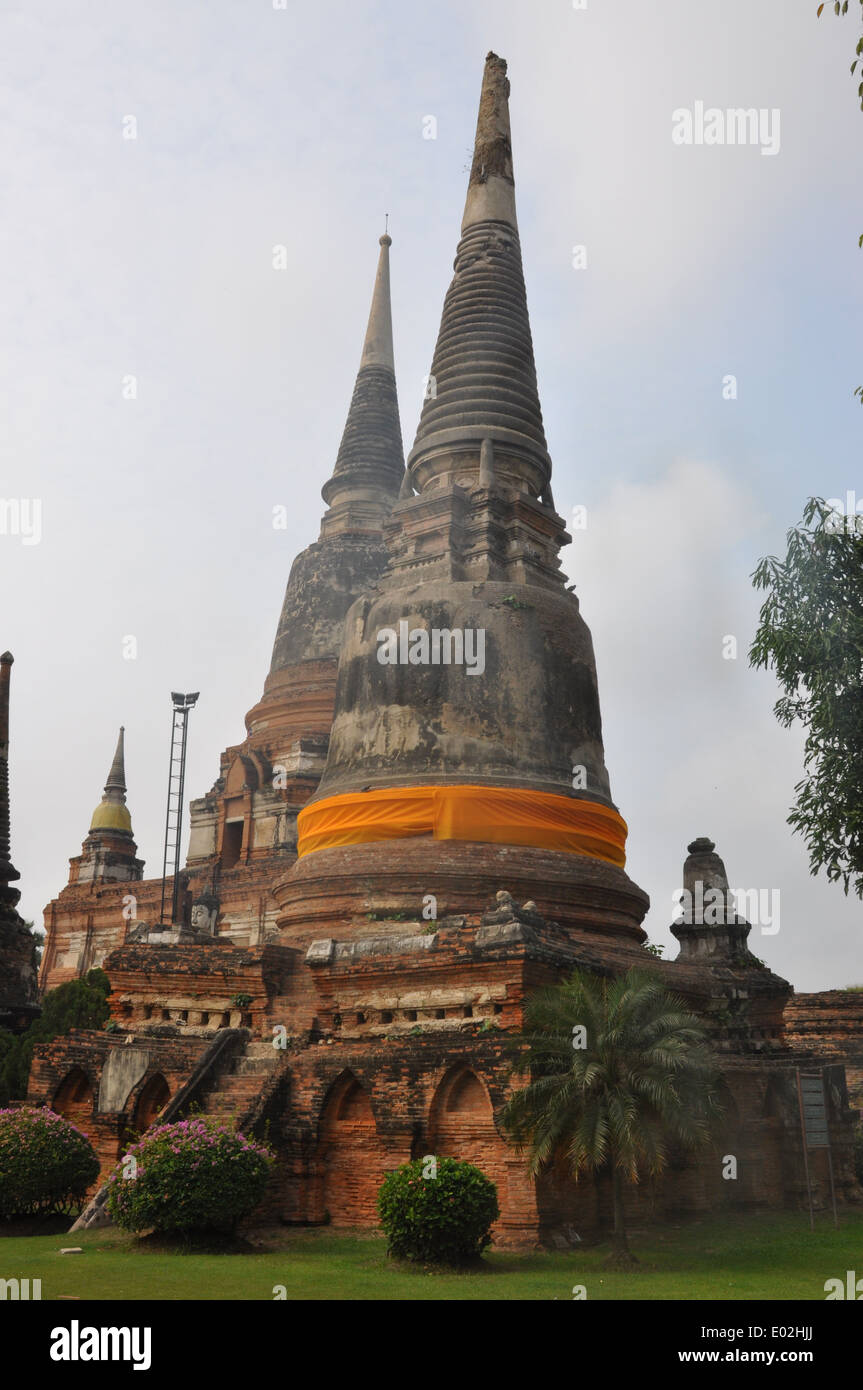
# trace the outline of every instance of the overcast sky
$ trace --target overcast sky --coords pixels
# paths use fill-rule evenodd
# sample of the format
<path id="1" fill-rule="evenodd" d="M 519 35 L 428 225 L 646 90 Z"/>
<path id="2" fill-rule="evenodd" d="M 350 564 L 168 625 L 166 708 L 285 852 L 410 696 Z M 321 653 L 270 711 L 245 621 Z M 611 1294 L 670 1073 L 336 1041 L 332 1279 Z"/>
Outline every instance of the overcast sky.
<path id="1" fill-rule="evenodd" d="M 774 722 L 775 683 L 746 660 L 759 606 L 748 577 L 762 554 L 780 552 L 809 495 L 860 495 L 861 274 L 860 114 L 850 73 L 857 19 L 816 18 L 816 0 L 586 0 L 439 0 L 435 3 L 271 0 L 88 0 L 83 7 L 9 2 L 0 21 L 4 217 L 0 226 L 2 450 L 0 497 L 41 500 L 41 542 L 0 535 L 1 646 L 14 651 L 12 729 L 13 859 L 22 874 L 22 911 L 35 920 L 64 884 L 106 777 L 119 724 L 126 724 L 129 806 L 148 877 L 160 873 L 172 688 L 202 691 L 191 720 L 187 790 L 201 796 L 218 776 L 219 750 L 244 738 L 243 714 L 260 698 L 291 558 L 316 536 L 360 353 L 384 215 L 390 213 L 396 362 L 406 448 L 412 443 L 457 240 L 484 58 L 489 48 L 508 58 L 517 198 L 535 350 L 558 511 L 586 506 L 588 522 L 564 556 L 595 641 L 611 790 L 630 828 L 628 871 L 652 896 L 647 931 L 676 955 L 667 927 L 689 839 L 714 837 L 734 887 L 780 890 L 780 931 L 751 933 L 751 949 L 802 990 L 863 983 L 860 903 L 808 872 L 805 845 L 784 823 L 801 770 L 802 739 Z M 674 144 L 674 110 L 762 108 L 777 147 Z M 289 506 L 288 531 L 271 527 L 276 504 Z M 273 246 L 287 247 L 288 270 L 273 270 Z M 726 636 L 738 638 L 737 660 L 722 658 Z M 723 378 L 735 376 L 737 399 L 723 398 Z M 126 637 L 137 638 L 137 659 L 123 659 Z"/>

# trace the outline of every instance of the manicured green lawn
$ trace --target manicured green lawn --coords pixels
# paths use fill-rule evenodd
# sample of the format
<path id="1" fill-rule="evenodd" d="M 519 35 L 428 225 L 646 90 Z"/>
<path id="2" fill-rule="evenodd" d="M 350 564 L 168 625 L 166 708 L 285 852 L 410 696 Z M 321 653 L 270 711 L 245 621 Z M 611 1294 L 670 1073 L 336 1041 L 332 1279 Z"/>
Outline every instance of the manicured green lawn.
<path id="1" fill-rule="evenodd" d="M 326 1228 L 267 1232 L 258 1251 L 238 1254 L 167 1253 L 142 1246 L 113 1229 L 75 1235 L 0 1238 L 0 1277 L 41 1278 L 43 1300 L 67 1296 L 105 1300 L 272 1300 L 274 1286 L 283 1285 L 290 1300 L 571 1300 L 574 1285 L 585 1285 L 589 1300 L 824 1299 L 824 1281 L 854 1269 L 863 1277 L 863 1213 L 843 1214 L 839 1232 L 826 1215 L 819 1216 L 812 1236 L 805 1213 L 746 1217 L 720 1217 L 633 1234 L 631 1244 L 641 1263 L 635 1272 L 615 1272 L 604 1268 L 607 1246 L 571 1253 L 516 1253 L 492 1250 L 476 1273 L 433 1272 L 391 1264 L 382 1241 L 370 1235 L 334 1232 Z M 81 1255 L 59 1255 L 62 1245 L 82 1245 Z"/>

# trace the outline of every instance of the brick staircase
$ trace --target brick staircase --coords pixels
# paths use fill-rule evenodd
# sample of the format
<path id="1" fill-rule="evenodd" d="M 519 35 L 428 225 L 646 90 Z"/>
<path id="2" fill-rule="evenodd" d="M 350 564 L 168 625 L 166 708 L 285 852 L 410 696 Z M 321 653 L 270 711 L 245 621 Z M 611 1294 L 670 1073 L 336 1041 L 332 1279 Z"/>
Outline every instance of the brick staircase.
<path id="1" fill-rule="evenodd" d="M 203 1100 L 203 1112 L 223 1121 L 230 1120 L 240 1125 L 255 1107 L 263 1089 L 279 1070 L 284 1060 L 285 1053 L 274 1049 L 270 1039 L 248 1041 L 243 1053 L 234 1059 L 229 1070 L 221 1075 L 216 1085 Z"/>
<path id="2" fill-rule="evenodd" d="M 270 1041 L 254 1041 L 246 1030 L 226 1029 L 218 1032 L 186 1082 L 169 1101 L 159 1118 L 159 1123 L 170 1123 L 180 1118 L 192 1103 L 223 1121 L 230 1120 L 238 1127 L 250 1120 L 265 1104 L 270 1093 L 278 1084 L 278 1074 L 284 1063 L 285 1053 L 275 1051 Z M 108 1184 L 103 1182 L 71 1227 L 73 1232 L 112 1224 L 107 1208 Z M 217 1077 L 216 1084 L 206 1093 L 212 1077 Z"/>

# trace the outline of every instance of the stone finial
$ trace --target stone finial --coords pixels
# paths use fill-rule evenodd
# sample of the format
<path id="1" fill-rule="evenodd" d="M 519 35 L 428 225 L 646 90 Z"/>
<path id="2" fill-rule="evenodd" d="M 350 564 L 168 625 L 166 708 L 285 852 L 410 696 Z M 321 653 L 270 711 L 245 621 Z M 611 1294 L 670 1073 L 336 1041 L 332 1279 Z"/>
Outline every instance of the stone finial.
<path id="1" fill-rule="evenodd" d="M 684 864 L 683 875 L 683 888 L 695 897 L 700 883 L 702 896 L 710 891 L 722 893 L 728 896 L 729 890 L 728 878 L 723 860 L 715 851 L 715 843 L 707 837 L 697 837 L 688 846 L 688 857 Z"/>
<path id="2" fill-rule="evenodd" d="M 383 366 L 394 372 L 394 358 L 391 307 L 389 259 L 389 250 L 393 239 L 386 234 L 379 239 L 380 252 L 369 317 L 361 360 L 361 367 L 372 365 Z"/>
<path id="3" fill-rule="evenodd" d="M 113 792 L 118 792 L 122 794 L 122 799 L 125 803 L 126 782 L 125 778 L 124 755 L 124 726 L 121 726 L 119 732 L 115 753 L 104 789 L 106 793 Z"/>
<path id="4" fill-rule="evenodd" d="M 715 843 L 708 837 L 698 837 L 690 842 L 687 848 L 689 854 L 710 853 L 715 849 Z"/>
<path id="5" fill-rule="evenodd" d="M 480 222 L 491 221 L 505 222 L 515 228 L 517 224 L 515 201 L 509 106 L 510 84 L 507 77 L 507 62 L 490 51 L 486 58 L 478 114 L 474 151 L 462 226 L 462 233 L 470 226 Z"/>
<path id="6" fill-rule="evenodd" d="M 9 735 L 10 685 L 11 667 L 15 658 L 7 650 L 0 657 L 0 915 L 17 916 L 14 911 L 20 896 L 18 890 L 10 888 L 9 884 L 19 879 L 20 875 L 11 862 L 11 819 L 8 766 Z"/>

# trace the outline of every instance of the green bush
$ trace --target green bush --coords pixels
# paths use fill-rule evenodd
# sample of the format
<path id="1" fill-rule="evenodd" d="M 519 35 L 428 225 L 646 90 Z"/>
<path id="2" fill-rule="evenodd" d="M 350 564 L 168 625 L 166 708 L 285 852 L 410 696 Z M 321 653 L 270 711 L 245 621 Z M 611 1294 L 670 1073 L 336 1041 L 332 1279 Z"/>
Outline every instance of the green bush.
<path id="1" fill-rule="evenodd" d="M 71 1123 L 48 1109 L 21 1108 L 0 1110 L 0 1218 L 71 1212 L 80 1206 L 88 1189 L 98 1176 L 99 1164 L 88 1138 Z"/>
<path id="2" fill-rule="evenodd" d="M 200 1231 L 232 1232 L 238 1221 L 256 1206 L 263 1196 L 273 1159 L 269 1150 L 205 1117 L 197 1116 L 179 1122 L 155 1127 L 130 1147 L 109 1179 L 108 1209 L 118 1226 L 133 1233 L 151 1229 L 161 1232 Z"/>
<path id="3" fill-rule="evenodd" d="M 387 1175 L 378 1193 L 378 1210 L 391 1255 L 409 1260 L 458 1265 L 477 1258 L 491 1241 L 490 1228 L 499 1214 L 496 1186 L 480 1169 L 467 1162 L 450 1158 L 429 1158 L 409 1162 Z"/>

